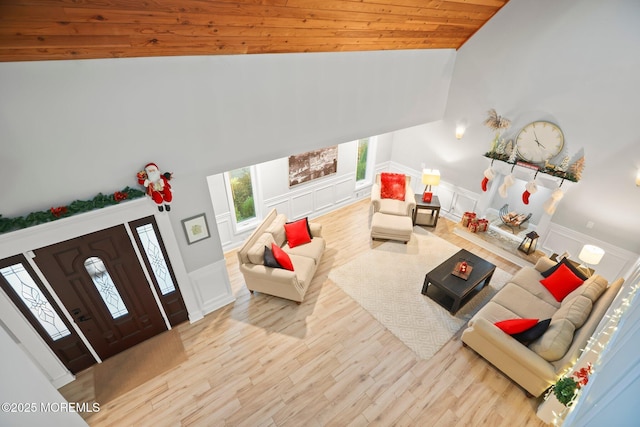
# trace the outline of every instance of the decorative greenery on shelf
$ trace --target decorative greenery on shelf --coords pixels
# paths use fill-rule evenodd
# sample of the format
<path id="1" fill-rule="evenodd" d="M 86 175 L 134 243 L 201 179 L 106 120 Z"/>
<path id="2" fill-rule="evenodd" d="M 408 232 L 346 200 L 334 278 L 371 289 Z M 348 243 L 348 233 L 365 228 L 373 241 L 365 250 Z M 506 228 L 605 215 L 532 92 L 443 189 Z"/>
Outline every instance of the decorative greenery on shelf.
<path id="1" fill-rule="evenodd" d="M 145 196 L 143 191 L 131 188 L 127 186 L 122 191 L 117 191 L 110 195 L 105 195 L 100 193 L 90 200 L 83 201 L 77 200 L 66 206 L 52 207 L 49 210 L 34 212 L 22 217 L 9 218 L 5 218 L 0 215 L 0 233 L 22 229 L 66 217 L 117 204 L 125 200 L 133 199 Z"/>
<path id="2" fill-rule="evenodd" d="M 568 407 L 572 404 L 576 394 L 577 388 L 577 382 L 573 378 L 569 377 L 564 377 L 557 381 L 555 385 L 553 390 L 554 394 L 559 402 Z"/>
<path id="3" fill-rule="evenodd" d="M 575 173 L 568 171 L 564 171 L 556 169 L 553 165 L 549 165 L 540 168 L 539 172 L 564 179 L 574 182 L 578 182 L 579 180 Z M 509 156 L 505 154 L 500 154 L 496 152 L 488 152 L 483 155 L 488 158 L 502 161 L 509 164 L 517 164 L 509 161 Z"/>
<path id="4" fill-rule="evenodd" d="M 503 161 L 508 163 L 509 158 L 510 156 L 505 153 L 499 153 L 495 151 L 491 151 L 486 153 L 485 152 L 484 156 L 489 158 Z"/>
<path id="5" fill-rule="evenodd" d="M 590 362 L 587 365 L 574 372 L 571 376 L 560 378 L 553 387 L 553 392 L 559 402 L 568 407 L 572 405 L 577 395 L 577 391 L 588 384 L 589 376 L 594 370 Z"/>

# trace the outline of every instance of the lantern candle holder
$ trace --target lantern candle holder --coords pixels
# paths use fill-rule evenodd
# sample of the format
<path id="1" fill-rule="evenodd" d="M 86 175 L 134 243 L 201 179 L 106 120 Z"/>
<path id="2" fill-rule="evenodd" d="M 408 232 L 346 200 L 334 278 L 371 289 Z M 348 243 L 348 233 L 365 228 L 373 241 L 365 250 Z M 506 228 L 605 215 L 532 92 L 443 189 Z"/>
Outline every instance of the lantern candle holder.
<path id="1" fill-rule="evenodd" d="M 535 231 L 530 231 L 532 232 L 527 233 L 518 248 L 522 252 L 528 255 L 535 252 L 539 236 Z"/>

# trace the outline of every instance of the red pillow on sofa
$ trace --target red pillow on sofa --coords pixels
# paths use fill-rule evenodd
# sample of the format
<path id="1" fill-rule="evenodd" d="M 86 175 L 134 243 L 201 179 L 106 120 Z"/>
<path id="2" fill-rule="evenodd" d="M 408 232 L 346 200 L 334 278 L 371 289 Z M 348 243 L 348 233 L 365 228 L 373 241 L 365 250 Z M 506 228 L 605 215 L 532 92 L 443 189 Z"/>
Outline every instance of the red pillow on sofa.
<path id="1" fill-rule="evenodd" d="M 287 223 L 284 225 L 286 237 L 288 243 L 290 248 L 303 244 L 311 242 L 311 237 L 308 224 L 308 218 L 304 218 L 299 220 Z"/>
<path id="2" fill-rule="evenodd" d="M 289 256 L 286 252 L 285 252 L 278 246 L 274 243 L 272 243 L 272 249 L 273 255 L 279 265 L 283 268 L 292 271 L 294 271 L 293 265 Z"/>
<path id="3" fill-rule="evenodd" d="M 554 297 L 559 303 L 570 293 L 584 283 L 584 281 L 573 273 L 566 265 L 562 264 L 548 277 L 539 281 Z"/>
<path id="4" fill-rule="evenodd" d="M 541 273 L 543 277 L 547 278 L 552 274 L 563 264 L 567 266 L 574 274 L 582 280 L 586 280 L 589 278 L 577 268 L 572 265 L 567 258 L 563 258 L 563 259 L 556 264 L 556 265 Z"/>
<path id="5" fill-rule="evenodd" d="M 402 201 L 406 200 L 405 199 L 405 192 L 406 178 L 404 174 L 392 173 L 381 173 L 381 198 L 394 199 Z"/>
<path id="6" fill-rule="evenodd" d="M 537 324 L 539 319 L 529 318 L 531 319 L 509 319 L 501 321 L 495 322 L 494 325 L 501 329 L 506 333 L 510 335 L 520 333 L 525 331 L 531 328 Z"/>

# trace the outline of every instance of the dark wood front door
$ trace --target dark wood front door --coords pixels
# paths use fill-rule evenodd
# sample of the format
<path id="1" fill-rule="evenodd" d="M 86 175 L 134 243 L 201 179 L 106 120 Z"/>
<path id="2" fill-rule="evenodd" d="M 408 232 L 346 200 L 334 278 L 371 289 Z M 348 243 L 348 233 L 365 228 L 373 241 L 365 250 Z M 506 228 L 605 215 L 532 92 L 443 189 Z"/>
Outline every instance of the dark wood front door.
<path id="1" fill-rule="evenodd" d="M 35 261 L 64 305 L 71 314 L 87 339 L 101 359 L 105 359 L 164 331 L 167 327 L 137 257 L 124 225 L 110 228 L 35 250 Z"/>

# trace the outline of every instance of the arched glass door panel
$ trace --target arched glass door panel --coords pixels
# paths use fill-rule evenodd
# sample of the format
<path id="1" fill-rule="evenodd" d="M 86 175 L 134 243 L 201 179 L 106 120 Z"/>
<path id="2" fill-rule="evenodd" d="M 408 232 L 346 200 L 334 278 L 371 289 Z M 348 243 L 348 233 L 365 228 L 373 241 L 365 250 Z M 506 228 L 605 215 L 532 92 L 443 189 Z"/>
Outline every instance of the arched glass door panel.
<path id="1" fill-rule="evenodd" d="M 110 313 L 114 319 L 128 314 L 128 311 L 123 300 L 114 283 L 103 261 L 98 257 L 90 257 L 83 263 L 87 271 Z"/>

